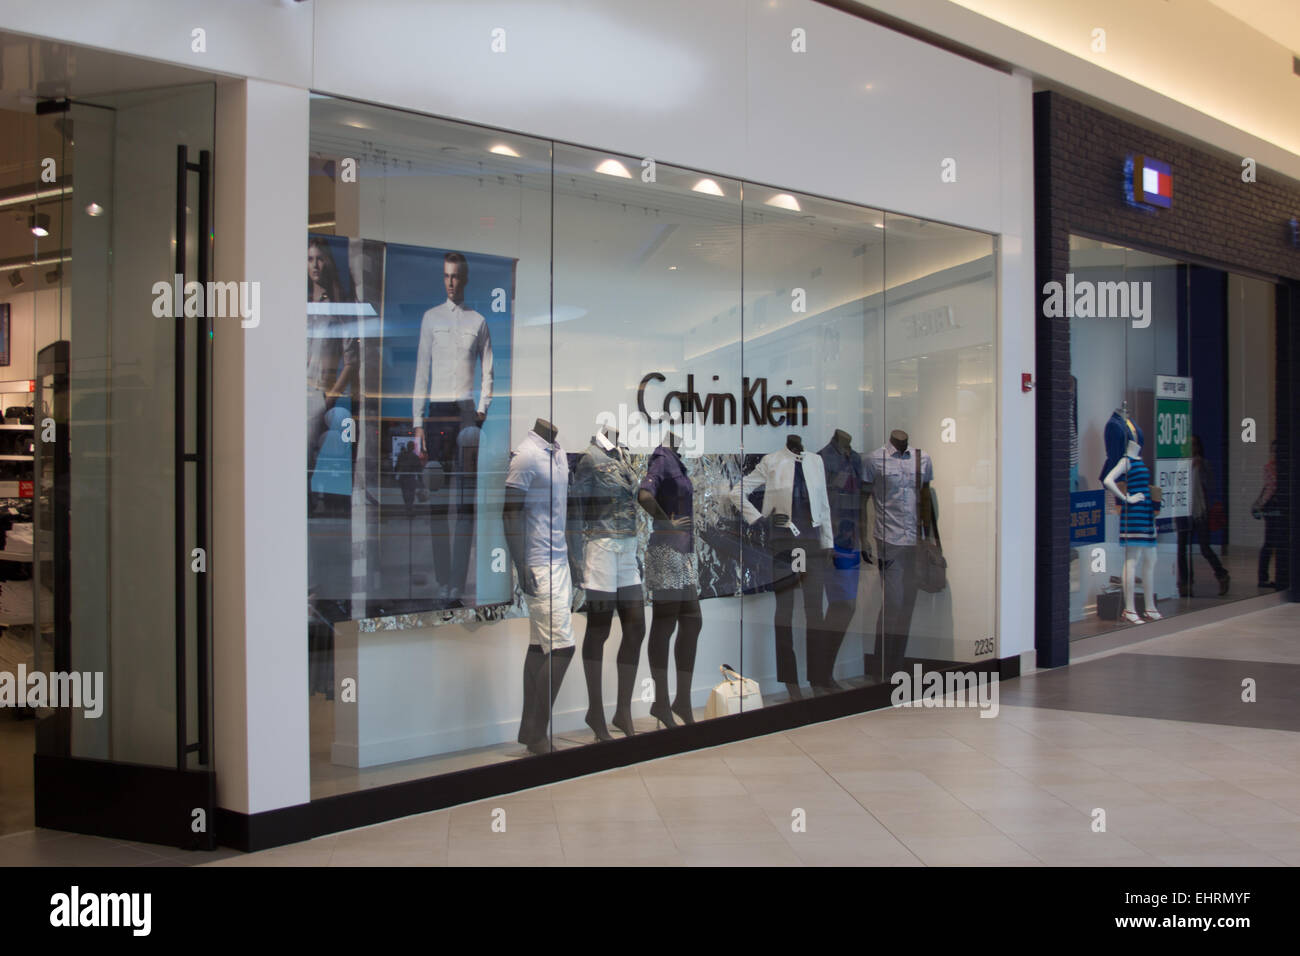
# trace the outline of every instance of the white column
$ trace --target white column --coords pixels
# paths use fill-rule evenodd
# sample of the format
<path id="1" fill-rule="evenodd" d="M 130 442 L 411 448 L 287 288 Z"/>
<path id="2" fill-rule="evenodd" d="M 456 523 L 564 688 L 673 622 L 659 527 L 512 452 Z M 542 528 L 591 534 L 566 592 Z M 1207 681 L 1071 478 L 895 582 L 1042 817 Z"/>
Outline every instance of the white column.
<path id="1" fill-rule="evenodd" d="M 250 79 L 218 86 L 215 159 L 215 278 L 259 283 L 261 323 L 244 329 L 238 319 L 214 319 L 213 436 L 213 543 L 210 565 L 213 588 L 215 755 L 219 806 L 247 814 L 308 802 L 310 798 L 306 623 L 305 363 L 306 325 L 304 294 L 309 98 L 308 91 Z"/>
<path id="2" fill-rule="evenodd" d="M 1004 85 L 1000 113 L 1001 144 L 1000 157 L 1001 203 L 1004 219 L 1000 244 L 999 281 L 1000 297 L 999 364 L 1000 394 L 998 440 L 999 474 L 998 511 L 999 543 L 998 604 L 998 656 L 1006 658 L 1034 651 L 1035 564 L 1036 436 L 1035 396 L 1021 390 L 1021 373 L 1035 374 L 1036 320 L 1032 128 L 1032 85 L 1029 75 L 1017 73 Z"/>

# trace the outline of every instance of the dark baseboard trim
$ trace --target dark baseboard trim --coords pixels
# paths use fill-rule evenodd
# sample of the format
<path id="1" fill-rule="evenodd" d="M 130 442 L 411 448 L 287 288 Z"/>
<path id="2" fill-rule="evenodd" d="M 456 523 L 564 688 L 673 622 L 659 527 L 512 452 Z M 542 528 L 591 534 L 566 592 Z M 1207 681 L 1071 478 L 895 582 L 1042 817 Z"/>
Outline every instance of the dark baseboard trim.
<path id="1" fill-rule="evenodd" d="M 215 850 L 217 821 L 215 772 L 169 768 L 36 753 L 33 758 L 35 822 L 36 827 L 199 850 Z M 203 810 L 204 830 L 195 833 L 195 810 Z"/>
<path id="2" fill-rule="evenodd" d="M 217 837 L 220 844 L 246 851 L 263 850 L 337 832 L 543 786 L 581 776 L 888 707 L 895 685 L 885 683 L 846 691 L 823 697 L 792 701 L 741 714 L 704 721 L 687 726 L 568 749 L 540 757 L 527 757 L 492 765 L 326 797 L 303 804 L 255 814 L 217 809 Z M 904 667 L 909 673 L 917 662 L 926 670 L 998 673 L 1003 680 L 1019 676 L 1019 656 L 1000 660 L 993 658 L 972 665 L 945 661 L 906 661 Z"/>

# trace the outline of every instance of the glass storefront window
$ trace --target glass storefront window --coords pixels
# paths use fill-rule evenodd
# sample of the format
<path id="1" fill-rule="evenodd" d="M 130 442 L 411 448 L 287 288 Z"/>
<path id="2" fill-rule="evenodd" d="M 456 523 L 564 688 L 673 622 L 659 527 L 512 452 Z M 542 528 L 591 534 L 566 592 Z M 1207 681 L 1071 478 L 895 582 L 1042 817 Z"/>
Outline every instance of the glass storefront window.
<path id="1" fill-rule="evenodd" d="M 990 236 L 640 159 L 318 96 L 312 106 L 308 248 L 308 513 L 313 797 L 653 732 L 888 679 L 887 668 L 971 660 L 993 654 L 995 251 Z M 914 454 L 868 461 L 898 430 L 925 454 L 925 489 L 915 487 Z M 919 570 L 926 550 L 948 569 L 931 591 Z"/>
<path id="2" fill-rule="evenodd" d="M 1060 300 L 1071 309 L 1071 352 L 1075 400 L 1071 418 L 1071 638 L 1078 638 L 1268 592 L 1285 583 L 1284 501 L 1277 487 L 1275 453 L 1277 359 L 1275 287 L 1271 283 L 1096 240 L 1071 236 L 1071 269 Z"/>

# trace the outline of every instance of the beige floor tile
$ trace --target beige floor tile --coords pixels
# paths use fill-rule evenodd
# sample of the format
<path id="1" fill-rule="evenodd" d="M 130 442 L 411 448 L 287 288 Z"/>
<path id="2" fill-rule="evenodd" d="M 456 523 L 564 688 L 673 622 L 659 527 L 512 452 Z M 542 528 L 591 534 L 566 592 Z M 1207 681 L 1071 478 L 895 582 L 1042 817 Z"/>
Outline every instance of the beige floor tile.
<path id="1" fill-rule="evenodd" d="M 743 796 L 747 793 L 740 781 L 730 774 L 726 775 L 717 774 L 704 776 L 669 776 L 646 779 L 645 784 L 652 798 L 657 802 L 662 799 L 688 797 L 727 796 Z"/>
<path id="2" fill-rule="evenodd" d="M 806 866 L 861 866 L 865 867 L 924 866 L 921 860 L 907 846 L 892 837 L 878 839 L 858 840 L 817 840 L 789 841 L 790 848 Z"/>
<path id="3" fill-rule="evenodd" d="M 967 811 L 971 808 L 946 791 L 941 789 L 930 791 L 876 791 L 856 792 L 852 793 L 861 805 L 874 815 L 930 813 L 941 814 L 950 812 Z"/>
<path id="4" fill-rule="evenodd" d="M 143 849 L 144 844 L 132 846 L 110 839 L 74 834 L 61 839 L 38 835 L 45 831 L 25 831 L 4 837 L 0 844 L 0 866 L 9 867 L 82 866 L 133 866 L 156 862 L 166 857 L 150 849 Z"/>
<path id="5" fill-rule="evenodd" d="M 1300 823 L 1250 823 L 1248 824 L 1225 825 L 1224 829 L 1234 837 L 1255 848 L 1266 852 L 1287 851 L 1300 851 Z"/>
<path id="6" fill-rule="evenodd" d="M 671 834 L 664 822 L 657 818 L 644 820 L 600 821 L 596 820 L 562 821 L 559 825 L 560 840 L 567 856 L 570 850 L 592 847 L 615 847 L 657 843 L 671 849 Z"/>
<path id="7" fill-rule="evenodd" d="M 1232 779 L 1231 784 L 1241 791 L 1266 799 L 1277 801 L 1281 805 L 1285 805 L 1289 801 L 1300 801 L 1300 779 L 1275 778 L 1255 779 Z M 1299 759 L 1296 765 L 1300 765 Z"/>
<path id="8" fill-rule="evenodd" d="M 656 798 L 654 802 L 662 819 L 667 822 L 682 821 L 710 821 L 725 825 L 728 821 L 747 822 L 759 821 L 765 817 L 764 812 L 754 800 L 747 795 L 740 798 L 732 796 L 697 796 Z"/>
<path id="9" fill-rule="evenodd" d="M 777 793 L 781 794 L 792 793 L 799 794 L 830 793 L 843 790 L 842 785 L 833 778 L 820 773 L 803 773 L 764 775 L 746 775 L 739 778 L 746 792 L 752 795 Z"/>
<path id="10" fill-rule="evenodd" d="M 1048 834 L 1091 833 L 1091 817 L 1076 808 L 1065 805 L 1060 807 L 1000 807 L 983 809 L 978 812 L 999 830 L 1015 837 L 1024 834 Z"/>
<path id="11" fill-rule="evenodd" d="M 822 769 L 815 760 L 801 753 L 797 755 L 747 756 L 728 756 L 724 758 L 727 768 L 740 779 L 751 776 L 795 775 L 820 774 Z"/>
<path id="12" fill-rule="evenodd" d="M 713 821 L 689 820 L 673 820 L 666 824 L 676 846 L 684 852 L 687 848 L 718 845 L 753 844 L 780 842 L 783 836 L 765 815 L 761 822 L 747 821 L 743 823 L 720 823 Z"/>
<path id="13" fill-rule="evenodd" d="M 564 865 L 569 866 L 614 867 L 638 867 L 684 866 L 684 858 L 670 841 L 665 840 L 642 844 L 629 844 L 621 847 L 609 846 L 580 846 L 572 848 L 566 847 L 563 855 Z"/>
<path id="14" fill-rule="evenodd" d="M 978 811 L 1001 809 L 1049 809 L 1062 811 L 1071 809 L 1069 804 L 1049 792 L 1031 785 L 1011 786 L 1000 785 L 990 786 L 954 786 L 948 788 L 950 793 L 967 806 Z"/>
<path id="15" fill-rule="evenodd" d="M 560 845 L 558 826 L 554 823 L 511 823 L 507 820 L 505 832 L 493 832 L 490 827 L 463 829 L 453 826 L 449 835 L 449 849 L 455 851 L 482 850 L 486 851 L 527 852 L 538 850 L 558 849 Z"/>
<path id="16" fill-rule="evenodd" d="M 784 841 L 779 840 L 773 843 L 724 845 L 720 844 L 685 847 L 680 852 L 686 866 L 757 866 L 761 867 L 780 866 L 803 866 L 802 861 Z"/>
<path id="17" fill-rule="evenodd" d="M 401 867 L 446 866 L 448 858 L 447 847 L 440 847 L 435 850 L 428 849 L 355 845 L 336 847 L 328 863 L 329 867 Z"/>
<path id="18" fill-rule="evenodd" d="M 1101 807 L 1109 812 L 1119 807 L 1136 807 L 1145 808 L 1160 804 L 1158 798 L 1134 784 L 1118 780 L 1110 781 L 1079 783 L 1058 783 L 1043 784 L 1041 788 L 1071 805 L 1089 812 L 1094 808 Z"/>
<path id="19" fill-rule="evenodd" d="M 1017 833 L 1012 836 L 1013 840 L 1046 865 L 1057 866 L 1084 860 L 1120 859 L 1125 860 L 1144 859 L 1149 863 L 1154 863 L 1155 859 L 1124 838 L 1110 833 L 1095 833 L 1085 828 L 1078 828 L 1069 832 L 1055 832 Z"/>
<path id="20" fill-rule="evenodd" d="M 470 848 L 449 850 L 446 865 L 453 867 L 519 867 L 562 866 L 565 862 L 565 858 L 560 848 L 556 846 L 524 851 L 505 849 Z"/>
<path id="21" fill-rule="evenodd" d="M 1300 816 L 1285 809 L 1274 802 L 1247 794 L 1241 796 L 1220 798 L 1183 806 L 1186 812 L 1212 825 L 1219 827 L 1242 826 L 1254 824 L 1300 824 Z"/>
<path id="22" fill-rule="evenodd" d="M 903 843 L 927 866 L 983 866 L 999 864 L 1022 865 L 1036 865 L 1039 860 L 1008 837 L 1001 834 L 941 837 L 929 836 L 899 836 Z"/>
<path id="23" fill-rule="evenodd" d="M 700 776 L 723 775 L 731 773 L 719 748 L 702 752 L 685 754 L 653 761 L 635 767 L 642 780 L 668 776 Z"/>
<path id="24" fill-rule="evenodd" d="M 856 793 L 876 791 L 893 791 L 897 792 L 916 791 L 935 791 L 943 789 L 930 776 L 919 770 L 878 770 L 868 769 L 835 773 L 834 778 L 844 789 Z"/>
<path id="25" fill-rule="evenodd" d="M 793 846 L 808 842 L 830 842 L 837 841 L 854 842 L 893 839 L 892 834 L 879 820 L 865 810 L 850 814 L 829 814 L 806 811 L 803 820 L 805 828 L 801 833 L 792 829 L 794 818 L 792 814 L 781 815 L 775 814 L 768 815 L 772 824 L 782 837 Z"/>
<path id="26" fill-rule="evenodd" d="M 905 842 L 908 837 L 954 838 L 959 837 L 1001 835 L 994 826 L 974 811 L 965 808 L 958 810 L 949 810 L 914 812 L 872 812 L 892 834 Z"/>
<path id="27" fill-rule="evenodd" d="M 751 794 L 749 800 L 770 817 L 788 819 L 795 806 L 804 809 L 808 814 L 849 815 L 866 812 L 860 803 L 848 791 L 838 789 L 814 792 L 800 791 L 773 791 Z"/>
<path id="28" fill-rule="evenodd" d="M 530 801 L 522 802 L 504 798 L 500 800 L 490 800 L 454 808 L 449 811 L 449 829 L 453 832 L 467 832 L 475 830 L 490 832 L 494 822 L 502 816 L 496 811 L 503 811 L 507 828 L 512 824 L 553 824 L 556 819 L 554 802 L 550 801 Z"/>
<path id="29" fill-rule="evenodd" d="M 648 795 L 633 799 L 607 798 L 557 801 L 555 805 L 555 819 L 561 823 L 579 823 L 584 821 L 621 822 L 656 820 L 660 819 L 660 812 L 654 801 Z"/>

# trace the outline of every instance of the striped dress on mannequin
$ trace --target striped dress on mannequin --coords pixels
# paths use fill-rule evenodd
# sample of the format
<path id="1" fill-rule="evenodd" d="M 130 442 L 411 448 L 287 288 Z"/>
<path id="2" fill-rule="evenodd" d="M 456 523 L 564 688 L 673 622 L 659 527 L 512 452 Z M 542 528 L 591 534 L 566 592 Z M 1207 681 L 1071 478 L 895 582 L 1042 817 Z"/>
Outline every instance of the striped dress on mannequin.
<path id="1" fill-rule="evenodd" d="M 1143 500 L 1135 504 L 1124 503 L 1121 507 L 1120 534 L 1120 543 L 1126 546 L 1155 546 L 1157 542 L 1155 524 L 1156 507 L 1150 498 L 1151 486 L 1151 471 L 1142 459 L 1129 457 L 1125 478 L 1127 494 L 1131 495 L 1143 494 Z"/>

